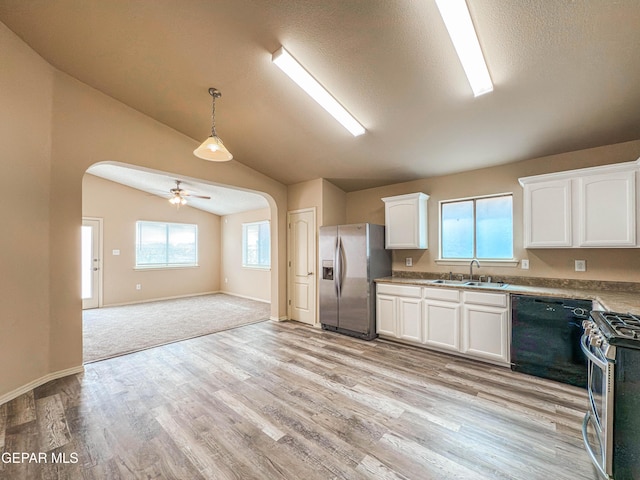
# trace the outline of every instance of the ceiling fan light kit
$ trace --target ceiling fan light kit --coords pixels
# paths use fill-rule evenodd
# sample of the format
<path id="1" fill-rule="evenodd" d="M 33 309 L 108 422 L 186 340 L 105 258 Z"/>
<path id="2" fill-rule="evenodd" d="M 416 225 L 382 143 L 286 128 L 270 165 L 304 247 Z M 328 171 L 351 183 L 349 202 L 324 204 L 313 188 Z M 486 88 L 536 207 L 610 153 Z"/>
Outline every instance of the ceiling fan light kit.
<path id="1" fill-rule="evenodd" d="M 185 205 L 188 201 L 178 193 L 177 192 L 174 196 L 169 199 L 169 203 L 170 203 L 177 206 L 178 207 L 181 205 Z"/>
<path id="2" fill-rule="evenodd" d="M 170 190 L 170 194 L 173 196 L 167 201 L 173 205 L 174 205 L 178 208 L 182 205 L 187 205 L 187 199 L 184 197 L 191 197 L 203 199 L 208 200 L 212 198 L 209 196 L 191 194 L 181 188 L 180 186 L 182 182 L 180 180 L 176 180 L 176 187 Z"/>
<path id="3" fill-rule="evenodd" d="M 215 104 L 216 98 L 221 98 L 221 92 L 215 88 L 211 87 L 208 91 L 212 98 L 212 118 L 211 135 L 194 151 L 194 155 L 205 160 L 220 162 L 232 160 L 233 156 L 224 145 L 222 141 L 217 135 L 215 128 Z"/>

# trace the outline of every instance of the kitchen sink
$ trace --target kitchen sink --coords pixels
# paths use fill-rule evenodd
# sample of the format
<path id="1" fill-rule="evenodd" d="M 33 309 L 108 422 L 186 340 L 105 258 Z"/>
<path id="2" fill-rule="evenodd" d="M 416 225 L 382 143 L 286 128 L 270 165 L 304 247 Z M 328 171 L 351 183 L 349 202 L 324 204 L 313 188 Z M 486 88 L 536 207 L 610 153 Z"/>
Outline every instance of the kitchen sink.
<path id="1" fill-rule="evenodd" d="M 489 282 L 473 281 L 468 281 L 463 283 L 463 285 L 478 287 L 495 288 L 503 288 L 508 286 L 508 284 L 504 283 Z"/>
<path id="2" fill-rule="evenodd" d="M 449 280 L 440 279 L 436 280 L 430 281 L 430 283 L 439 284 L 443 284 L 460 285 L 464 285 L 466 282 L 462 280 Z"/>

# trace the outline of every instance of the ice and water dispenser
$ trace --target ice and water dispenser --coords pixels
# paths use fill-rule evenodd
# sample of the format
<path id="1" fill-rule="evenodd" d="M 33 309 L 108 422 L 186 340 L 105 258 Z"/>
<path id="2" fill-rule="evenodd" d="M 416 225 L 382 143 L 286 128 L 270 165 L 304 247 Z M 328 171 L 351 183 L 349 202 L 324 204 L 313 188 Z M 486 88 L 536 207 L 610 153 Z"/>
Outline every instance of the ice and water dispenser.
<path id="1" fill-rule="evenodd" d="M 333 280 L 334 278 L 334 261 L 332 260 L 323 260 L 322 263 L 322 279 L 327 280 Z"/>

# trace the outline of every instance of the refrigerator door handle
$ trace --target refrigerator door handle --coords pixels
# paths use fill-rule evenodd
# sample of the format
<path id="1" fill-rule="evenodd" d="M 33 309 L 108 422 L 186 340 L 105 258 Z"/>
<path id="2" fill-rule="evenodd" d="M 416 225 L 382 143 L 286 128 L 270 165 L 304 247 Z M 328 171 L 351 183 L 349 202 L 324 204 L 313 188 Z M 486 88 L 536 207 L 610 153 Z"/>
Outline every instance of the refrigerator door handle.
<path id="1" fill-rule="evenodd" d="M 334 287 L 336 295 L 339 299 L 340 295 L 340 285 L 339 281 L 340 275 L 339 252 L 339 241 L 340 241 L 339 237 L 336 237 L 336 244 L 334 252 Z"/>
<path id="2" fill-rule="evenodd" d="M 337 258 L 339 267 L 337 275 L 338 287 L 338 296 L 341 297 L 342 293 L 344 273 L 345 259 L 344 253 L 344 249 L 341 238 L 339 238 L 338 243 L 337 254 Z"/>

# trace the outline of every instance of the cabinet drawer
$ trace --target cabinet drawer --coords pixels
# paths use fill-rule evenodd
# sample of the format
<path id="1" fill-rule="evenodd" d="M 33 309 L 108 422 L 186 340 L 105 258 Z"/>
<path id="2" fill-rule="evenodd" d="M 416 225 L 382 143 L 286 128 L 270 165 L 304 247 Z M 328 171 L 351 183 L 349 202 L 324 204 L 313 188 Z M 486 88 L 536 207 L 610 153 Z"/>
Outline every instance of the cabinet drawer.
<path id="1" fill-rule="evenodd" d="M 507 307 L 507 294 L 497 293 L 480 292 L 472 291 L 464 291 L 463 296 L 464 303 L 502 307 Z"/>
<path id="2" fill-rule="evenodd" d="M 398 285 L 386 284 L 377 284 L 377 292 L 381 294 L 385 294 L 399 296 L 421 298 L 421 287 L 415 286 Z"/>
<path id="3" fill-rule="evenodd" d="M 460 299 L 460 290 L 454 289 L 439 288 L 423 288 L 423 294 L 424 298 L 429 299 L 441 300 L 448 301 L 453 301 L 458 302 Z"/>

